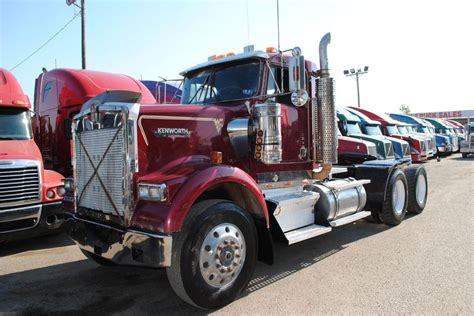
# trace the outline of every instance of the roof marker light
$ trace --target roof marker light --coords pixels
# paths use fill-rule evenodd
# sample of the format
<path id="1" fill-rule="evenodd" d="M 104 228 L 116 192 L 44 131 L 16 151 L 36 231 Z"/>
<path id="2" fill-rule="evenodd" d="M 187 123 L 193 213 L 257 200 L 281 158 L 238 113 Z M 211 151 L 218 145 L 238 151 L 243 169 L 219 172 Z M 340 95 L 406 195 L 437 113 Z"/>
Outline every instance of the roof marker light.
<path id="1" fill-rule="evenodd" d="M 267 47 L 266 49 L 266 53 L 275 53 L 277 52 L 276 48 L 272 47 Z"/>

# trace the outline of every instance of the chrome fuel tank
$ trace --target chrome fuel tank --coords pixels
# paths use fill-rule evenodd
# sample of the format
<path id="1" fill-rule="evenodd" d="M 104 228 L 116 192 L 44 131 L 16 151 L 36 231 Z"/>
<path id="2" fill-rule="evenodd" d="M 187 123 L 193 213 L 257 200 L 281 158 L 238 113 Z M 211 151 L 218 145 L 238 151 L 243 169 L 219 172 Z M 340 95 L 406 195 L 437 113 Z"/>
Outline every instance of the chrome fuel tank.
<path id="1" fill-rule="evenodd" d="M 351 178 L 345 179 L 338 179 L 321 182 L 305 186 L 305 190 L 319 193 L 320 197 L 315 206 L 315 211 L 316 223 L 321 224 L 339 219 L 353 214 L 362 211 L 367 201 L 367 195 L 362 182 Z"/>

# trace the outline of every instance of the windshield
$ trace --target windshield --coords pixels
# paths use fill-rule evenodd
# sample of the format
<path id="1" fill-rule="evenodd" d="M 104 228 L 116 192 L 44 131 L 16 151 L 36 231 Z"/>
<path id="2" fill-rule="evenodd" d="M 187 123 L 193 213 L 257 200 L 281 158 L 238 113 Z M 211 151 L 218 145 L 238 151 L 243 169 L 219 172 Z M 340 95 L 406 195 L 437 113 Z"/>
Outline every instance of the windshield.
<path id="1" fill-rule="evenodd" d="M 415 132 L 412 126 L 406 126 L 406 128 L 409 134 L 410 133 L 411 134 Z"/>
<path id="2" fill-rule="evenodd" d="M 350 135 L 358 134 L 362 134 L 362 132 L 358 124 L 359 123 L 347 123 L 346 128 L 347 126 L 347 134 Z"/>
<path id="3" fill-rule="evenodd" d="M 409 133 L 406 126 L 398 126 L 398 131 L 399 129 L 400 134 L 409 134 Z"/>
<path id="4" fill-rule="evenodd" d="M 420 132 L 427 134 L 430 134 L 430 132 L 428 128 L 429 127 L 420 126 L 419 128 Z"/>
<path id="5" fill-rule="evenodd" d="M 215 102 L 219 102 L 244 99 L 255 96 L 258 91 L 258 87 L 260 75 L 260 64 L 257 60 L 250 63 L 209 69 L 196 73 L 184 79 L 182 104 L 202 104 Z"/>
<path id="6" fill-rule="evenodd" d="M 382 135 L 381 129 L 380 129 L 379 125 L 366 125 L 365 127 L 367 135 Z"/>
<path id="7" fill-rule="evenodd" d="M 397 126 L 393 125 L 390 125 L 386 126 L 388 134 L 400 134 L 399 130 L 398 130 Z"/>
<path id="8" fill-rule="evenodd" d="M 7 109 L 3 108 L 4 109 L 0 109 L 0 140 L 28 140 L 32 138 L 31 119 L 28 111 L 24 109 L 19 109 L 11 108 Z"/>
<path id="9" fill-rule="evenodd" d="M 429 127 L 429 130 L 432 135 L 433 133 L 434 135 L 435 131 L 434 127 Z"/>

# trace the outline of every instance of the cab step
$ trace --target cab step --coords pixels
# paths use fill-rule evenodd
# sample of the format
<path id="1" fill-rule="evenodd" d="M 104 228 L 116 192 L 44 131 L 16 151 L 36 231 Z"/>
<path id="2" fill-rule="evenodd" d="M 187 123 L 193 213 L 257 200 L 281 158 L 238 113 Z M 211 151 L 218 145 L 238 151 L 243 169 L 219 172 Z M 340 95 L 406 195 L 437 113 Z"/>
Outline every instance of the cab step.
<path id="1" fill-rule="evenodd" d="M 362 211 L 357 213 L 329 222 L 329 223 L 331 227 L 336 227 L 344 225 L 358 220 L 369 216 L 371 215 L 371 212 L 367 211 Z"/>
<path id="2" fill-rule="evenodd" d="M 314 224 L 312 224 L 286 233 L 284 234 L 286 239 L 288 240 L 288 245 L 294 244 L 298 242 L 312 238 L 326 233 L 328 233 L 333 229 L 330 227 L 322 226 Z"/>

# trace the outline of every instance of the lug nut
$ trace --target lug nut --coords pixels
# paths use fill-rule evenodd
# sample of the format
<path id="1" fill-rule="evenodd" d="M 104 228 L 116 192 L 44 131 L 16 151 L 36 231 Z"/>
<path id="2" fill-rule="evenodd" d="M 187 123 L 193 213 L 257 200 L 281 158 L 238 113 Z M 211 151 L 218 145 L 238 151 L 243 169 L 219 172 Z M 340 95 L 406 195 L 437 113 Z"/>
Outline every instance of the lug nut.
<path id="1" fill-rule="evenodd" d="M 228 240 L 224 240 L 224 245 L 227 245 L 225 246 L 229 245 L 229 241 Z"/>

